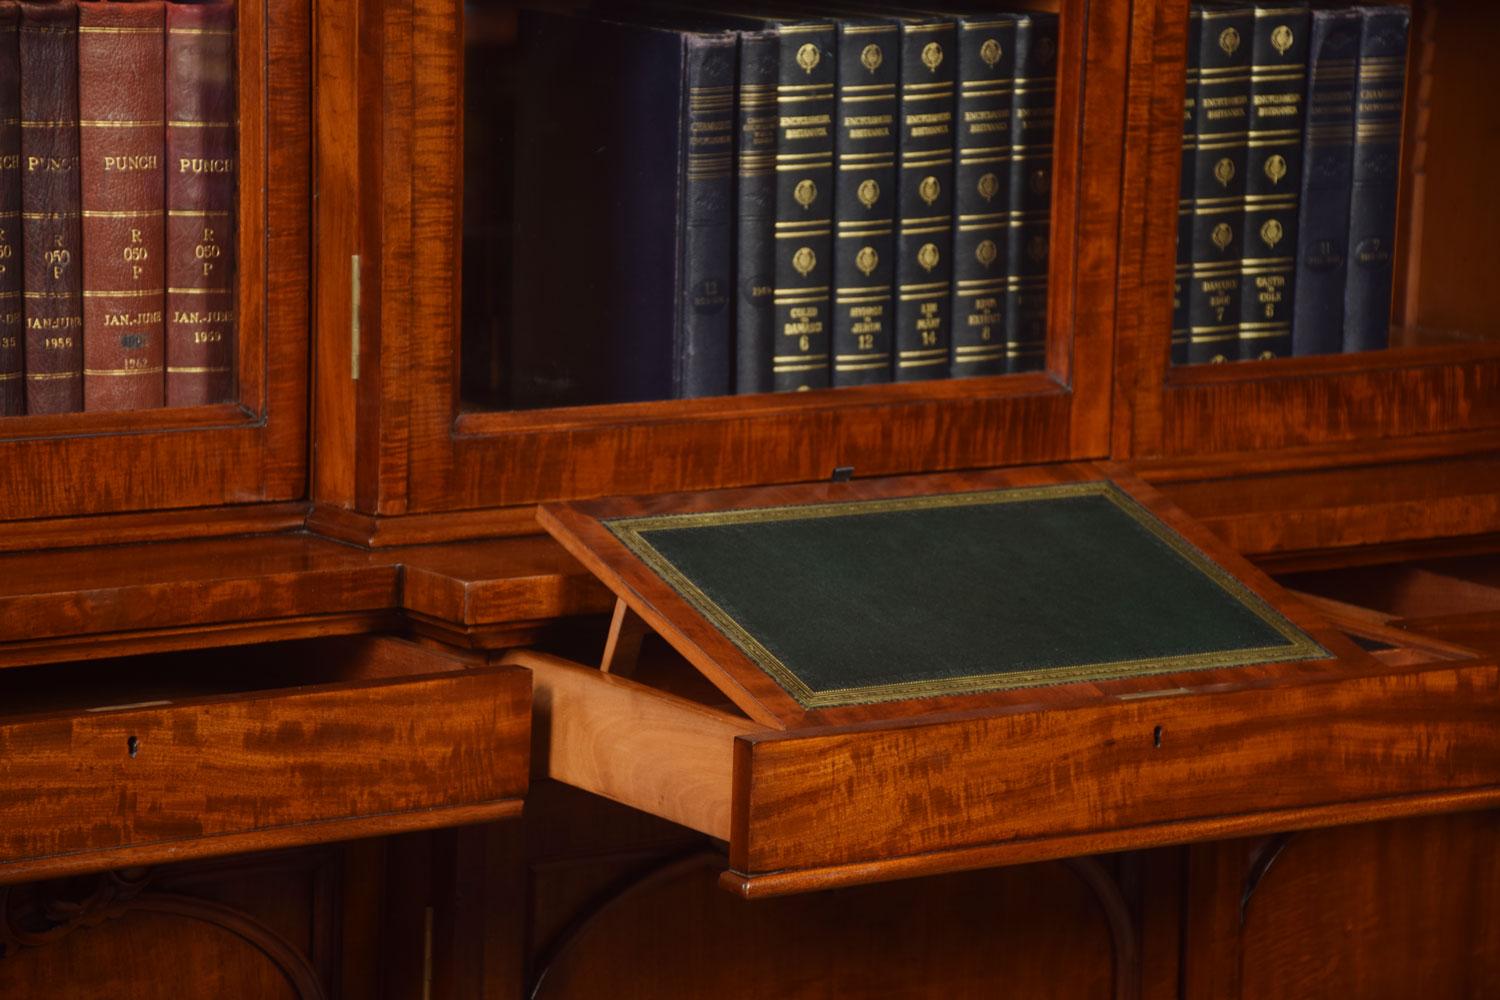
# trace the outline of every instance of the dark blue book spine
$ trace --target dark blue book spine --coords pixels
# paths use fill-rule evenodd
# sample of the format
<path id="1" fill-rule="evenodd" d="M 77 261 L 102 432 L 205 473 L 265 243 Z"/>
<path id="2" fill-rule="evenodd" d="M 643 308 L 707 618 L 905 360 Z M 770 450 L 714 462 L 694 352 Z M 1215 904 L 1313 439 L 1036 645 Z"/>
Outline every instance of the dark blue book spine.
<path id="1" fill-rule="evenodd" d="M 1341 352 L 1354 132 L 1354 103 L 1361 19 L 1356 9 L 1312 9 L 1309 32 L 1308 89 L 1298 227 L 1292 338 L 1295 357 Z"/>
<path id="2" fill-rule="evenodd" d="M 772 388 L 772 364 L 775 324 L 773 301 L 776 256 L 774 234 L 776 212 L 777 88 L 780 39 L 774 31 L 744 32 L 740 35 L 736 212 L 736 266 L 735 331 L 736 348 L 735 387 L 738 394 L 769 392 Z"/>
<path id="3" fill-rule="evenodd" d="M 1188 287 L 1189 363 L 1221 363 L 1237 357 L 1240 316 L 1240 275 L 1243 253 L 1242 225 L 1244 216 L 1250 96 L 1250 64 L 1255 20 L 1250 6 L 1202 5 L 1200 9 L 1199 74 L 1196 129 L 1197 135 L 1191 215 L 1191 280 Z"/>
<path id="4" fill-rule="evenodd" d="M 1190 329 L 1188 303 L 1188 288 L 1192 275 L 1192 234 L 1197 136 L 1197 108 L 1200 68 L 1201 10 L 1195 6 L 1189 12 L 1187 43 L 1187 67 L 1183 111 L 1183 132 L 1179 186 L 1178 224 L 1173 292 L 1173 315 L 1171 333 L 1171 360 L 1173 364 L 1187 364 Z"/>
<path id="5" fill-rule="evenodd" d="M 1010 173 L 1012 150 L 1012 103 L 1015 80 L 1015 18 L 1010 16 L 973 17 L 958 20 L 958 76 L 955 210 L 953 322 L 950 376 L 955 377 L 1000 374 L 1006 370 L 1006 341 L 1004 319 L 1010 216 Z"/>
<path id="6" fill-rule="evenodd" d="M 728 394 L 731 384 L 731 358 L 733 223 L 733 176 L 735 127 L 736 38 L 731 35 L 684 35 L 684 81 L 682 128 L 679 141 L 683 156 L 682 211 L 680 222 L 679 337 L 675 354 L 674 392 L 682 398 Z"/>
<path id="7" fill-rule="evenodd" d="M 921 381 L 947 377 L 950 361 L 954 161 L 955 22 L 949 19 L 906 22 L 902 23 L 897 251 L 896 272 L 897 291 L 894 380 Z"/>
<path id="8" fill-rule="evenodd" d="M 837 94 L 833 327 L 832 331 L 833 385 L 842 386 L 887 382 L 891 379 L 892 340 L 894 324 L 894 236 L 896 193 L 897 82 L 899 59 L 899 27 L 894 23 L 864 23 L 851 21 L 839 24 Z"/>
<path id="9" fill-rule="evenodd" d="M 1244 255 L 1240 293 L 1239 357 L 1247 361 L 1291 356 L 1292 345 L 1296 236 L 1303 155 L 1309 14 L 1308 7 L 1281 3 L 1262 3 L 1255 7 L 1245 209 L 1243 225 Z"/>
<path id="10" fill-rule="evenodd" d="M 1055 14 L 1033 13 L 1016 18 L 1016 74 L 1012 104 L 1012 151 L 1006 305 L 1007 371 L 1016 372 L 1041 369 L 1045 362 L 1047 325 L 1047 290 L 1050 255 L 1050 222 L 1055 114 L 1058 23 Z"/>
<path id="11" fill-rule="evenodd" d="M 779 119 L 775 237 L 775 342 L 773 358 L 773 387 L 777 392 L 829 387 L 830 357 L 833 204 L 834 198 L 833 141 L 836 69 L 834 23 L 797 22 L 777 24 L 781 40 L 778 74 L 777 111 Z"/>
<path id="12" fill-rule="evenodd" d="M 1343 348 L 1347 353 L 1388 347 L 1392 288 L 1393 251 L 1409 20 L 1408 7 L 1361 7 L 1362 26 L 1355 108 L 1355 138 L 1350 199 L 1349 264 L 1345 290 Z"/>

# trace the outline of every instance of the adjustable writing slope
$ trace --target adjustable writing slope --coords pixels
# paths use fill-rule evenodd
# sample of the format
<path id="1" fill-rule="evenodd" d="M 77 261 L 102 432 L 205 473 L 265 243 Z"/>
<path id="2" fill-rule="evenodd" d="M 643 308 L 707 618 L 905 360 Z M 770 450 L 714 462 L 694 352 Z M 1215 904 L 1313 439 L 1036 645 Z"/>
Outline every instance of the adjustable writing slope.
<path id="1" fill-rule="evenodd" d="M 727 840 L 731 883 L 747 893 L 778 891 L 1262 829 L 1378 801 L 1415 808 L 1419 796 L 1494 783 L 1497 744 L 1463 686 L 1495 687 L 1490 665 L 1398 670 L 1377 661 L 1120 468 L 1077 465 L 562 504 L 543 509 L 542 524 L 620 598 L 604 672 L 529 652 L 511 656 L 535 671 L 538 712 L 536 762 L 554 776 Z M 674 653 L 624 678 L 633 620 L 658 633 Z"/>

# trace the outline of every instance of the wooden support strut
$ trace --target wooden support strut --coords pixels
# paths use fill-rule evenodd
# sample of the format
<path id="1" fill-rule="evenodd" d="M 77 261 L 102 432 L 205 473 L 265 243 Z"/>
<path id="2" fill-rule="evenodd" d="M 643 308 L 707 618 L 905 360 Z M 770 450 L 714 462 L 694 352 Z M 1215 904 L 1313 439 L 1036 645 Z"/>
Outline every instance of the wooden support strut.
<path id="1" fill-rule="evenodd" d="M 637 666 L 642 643 L 649 630 L 649 625 L 627 605 L 623 599 L 617 599 L 600 665 L 601 671 L 627 677 L 633 675 Z"/>

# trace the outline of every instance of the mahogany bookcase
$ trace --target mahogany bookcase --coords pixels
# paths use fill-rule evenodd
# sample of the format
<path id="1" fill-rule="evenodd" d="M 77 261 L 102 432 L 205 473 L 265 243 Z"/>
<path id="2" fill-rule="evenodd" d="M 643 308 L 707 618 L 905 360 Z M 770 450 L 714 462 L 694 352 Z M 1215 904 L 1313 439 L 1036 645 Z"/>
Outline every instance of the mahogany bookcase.
<path id="1" fill-rule="evenodd" d="M 517 3 L 447 0 L 239 0 L 240 171 L 238 401 L 202 409 L 0 420 L 0 995 L 68 994 L 97 979 L 116 1000 L 202 990 L 282 997 L 991 996 L 998 981 L 1024 996 L 1140 998 L 1482 996 L 1500 990 L 1500 756 L 1500 326 L 1488 287 L 1500 202 L 1484 199 L 1498 132 L 1484 73 L 1500 38 L 1500 13 L 1483 0 L 1414 0 L 1391 351 L 1189 368 L 1168 365 L 1188 0 L 1035 0 L 1061 23 L 1046 368 L 1031 374 L 788 394 L 501 413 L 464 405 L 463 255 L 466 44 L 477 32 L 504 48 Z M 658 583 L 586 539 L 604 536 L 577 512 L 712 508 L 729 498 L 909 495 L 913 476 L 974 488 L 1096 478 L 1101 468 L 1339 654 L 1339 663 L 1209 672 L 1170 691 L 1140 679 L 944 701 L 942 722 L 911 700 L 892 718 L 858 707 L 799 731 L 747 711 L 710 662 L 681 655 L 655 628 L 723 649 L 707 625 L 641 603 Z M 877 820 L 830 831 L 818 794 Z M 892 779 L 883 799 L 838 784 L 847 771 Z"/>

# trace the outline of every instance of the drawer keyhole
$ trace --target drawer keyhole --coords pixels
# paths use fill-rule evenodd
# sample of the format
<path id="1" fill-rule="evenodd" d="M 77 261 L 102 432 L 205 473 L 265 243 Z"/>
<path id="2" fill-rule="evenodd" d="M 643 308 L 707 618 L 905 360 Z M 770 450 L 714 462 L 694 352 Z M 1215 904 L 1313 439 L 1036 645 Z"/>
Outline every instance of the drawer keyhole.
<path id="1" fill-rule="evenodd" d="M 127 747 L 128 753 L 131 758 L 135 758 L 138 754 L 139 750 L 139 741 L 137 737 L 132 735 L 127 738 Z"/>

